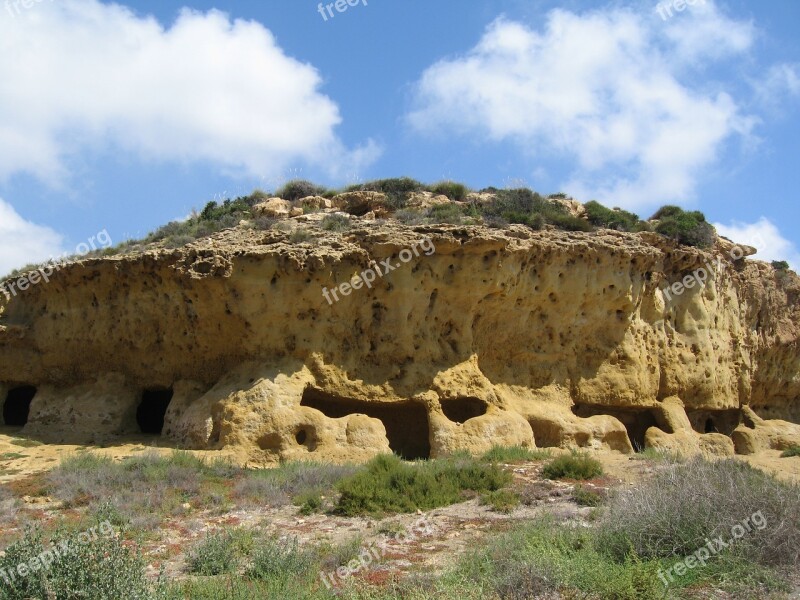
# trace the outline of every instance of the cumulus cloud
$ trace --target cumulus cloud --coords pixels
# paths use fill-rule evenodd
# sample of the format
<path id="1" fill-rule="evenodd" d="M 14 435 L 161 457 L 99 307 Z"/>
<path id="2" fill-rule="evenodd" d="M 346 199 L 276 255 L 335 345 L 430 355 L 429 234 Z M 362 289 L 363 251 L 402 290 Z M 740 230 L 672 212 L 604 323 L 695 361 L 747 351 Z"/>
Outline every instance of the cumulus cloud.
<path id="1" fill-rule="evenodd" d="M 533 161 L 544 156 L 563 158 L 575 169 L 561 188 L 584 200 L 593 198 L 629 208 L 648 207 L 669 201 L 692 199 L 700 173 L 716 160 L 726 141 L 734 137 L 747 138 L 758 120 L 743 113 L 731 94 L 711 89 L 703 77 L 696 77 L 697 66 L 745 52 L 754 44 L 753 25 L 728 20 L 710 0 L 697 14 L 675 15 L 668 25 L 652 14 L 617 8 L 579 14 L 559 9 L 550 12 L 540 30 L 502 17 L 491 24 L 477 45 L 465 55 L 443 60 L 427 68 L 416 85 L 415 106 L 407 118 L 416 131 L 431 134 L 455 133 L 486 136 L 493 141 L 513 141 Z"/>
<path id="2" fill-rule="evenodd" d="M 54 256 L 59 256 L 64 252 L 62 236 L 50 228 L 38 225 L 30 222 L 21 217 L 11 205 L 0 198 L 0 278 L 14 269 L 33 262 L 44 262 Z"/>
<path id="3" fill-rule="evenodd" d="M 733 222 L 729 225 L 713 223 L 719 234 L 735 242 L 755 247 L 758 251 L 755 258 L 766 261 L 779 260 L 786 260 L 795 271 L 800 267 L 800 254 L 793 242 L 784 238 L 777 227 L 763 215 L 756 223 Z"/>
<path id="4" fill-rule="evenodd" d="M 140 16 L 124 7 L 92 0 L 63 0 L 38 4 L 11 18 L 4 14 L 0 21 L 0 170 L 0 180 L 23 171 L 52 183 L 68 178 L 70 160 L 87 150 L 132 152 L 149 160 L 207 164 L 227 173 L 269 177 L 300 161 L 323 167 L 333 174 L 374 160 L 380 150 L 369 140 L 360 148 L 346 148 L 334 131 L 342 119 L 337 105 L 320 91 L 322 81 L 316 69 L 285 54 L 270 31 L 257 22 L 234 20 L 216 9 L 205 13 L 184 9 L 172 26 L 166 28 L 152 17 Z"/>

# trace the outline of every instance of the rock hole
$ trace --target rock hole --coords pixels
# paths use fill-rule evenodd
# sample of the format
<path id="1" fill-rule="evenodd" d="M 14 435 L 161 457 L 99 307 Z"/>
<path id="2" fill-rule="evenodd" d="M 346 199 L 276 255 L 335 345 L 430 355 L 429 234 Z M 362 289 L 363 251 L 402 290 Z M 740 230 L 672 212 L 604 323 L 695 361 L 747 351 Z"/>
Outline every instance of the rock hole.
<path id="1" fill-rule="evenodd" d="M 142 397 L 136 413 L 137 423 L 140 429 L 141 433 L 146 434 L 161 435 L 163 428 L 165 415 L 170 402 L 174 393 L 172 388 L 155 388 L 153 389 L 147 389 L 142 392 Z"/>
<path id="2" fill-rule="evenodd" d="M 645 433 L 651 426 L 659 427 L 652 410 L 645 408 L 618 408 L 599 405 L 579 404 L 574 406 L 572 410 L 575 415 L 584 418 L 599 415 L 609 415 L 619 420 L 624 425 L 633 448 L 637 451 L 645 449 Z"/>
<path id="3" fill-rule="evenodd" d="M 698 433 L 721 433 L 725 435 L 730 436 L 735 428 L 741 423 L 741 411 L 738 409 L 706 410 L 691 410 L 687 411 L 687 415 L 694 431 Z"/>
<path id="4" fill-rule="evenodd" d="M 487 411 L 487 403 L 475 397 L 460 397 L 452 399 L 441 400 L 440 404 L 446 417 L 451 421 L 458 423 L 463 423 L 472 418 L 484 415 Z"/>
<path id="5" fill-rule="evenodd" d="M 391 450 L 398 455 L 407 460 L 430 458 L 429 426 L 427 410 L 424 404 L 412 401 L 390 402 L 371 402 L 332 395 L 310 386 L 305 389 L 300 405 L 318 410 L 330 418 L 340 418 L 353 414 L 363 414 L 380 420 L 384 425 Z"/>
<path id="6" fill-rule="evenodd" d="M 26 425 L 28 420 L 31 403 L 37 392 L 37 387 L 26 385 L 13 388 L 8 391 L 3 407 L 3 420 L 5 425 L 15 427 L 22 427 Z"/>

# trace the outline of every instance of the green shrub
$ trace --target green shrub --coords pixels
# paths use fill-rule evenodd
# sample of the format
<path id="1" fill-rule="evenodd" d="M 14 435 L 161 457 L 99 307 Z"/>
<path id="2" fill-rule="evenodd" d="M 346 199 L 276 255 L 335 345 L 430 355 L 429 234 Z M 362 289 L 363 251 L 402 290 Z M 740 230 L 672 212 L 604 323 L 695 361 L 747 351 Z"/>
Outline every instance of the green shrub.
<path id="1" fill-rule="evenodd" d="M 777 271 L 779 271 L 784 272 L 789 270 L 789 265 L 787 261 L 772 261 L 771 264 L 773 268 Z"/>
<path id="2" fill-rule="evenodd" d="M 187 562 L 188 572 L 195 575 L 214 576 L 232 572 L 236 570 L 239 559 L 236 548 L 236 543 L 231 533 L 218 531 L 206 534 L 205 538 L 194 545 L 187 554 Z"/>
<path id="3" fill-rule="evenodd" d="M 301 549 L 296 539 L 281 541 L 277 539 L 269 539 L 260 544 L 254 553 L 251 563 L 246 572 L 247 576 L 253 579 L 283 583 L 287 583 L 295 578 L 304 579 L 312 578 L 316 576 L 318 561 L 316 553 Z"/>
<path id="4" fill-rule="evenodd" d="M 675 240 L 682 244 L 703 248 L 713 245 L 716 237 L 716 232 L 713 226 L 706 222 L 705 216 L 699 211 L 686 212 L 675 206 L 664 206 L 650 218 L 659 221 L 655 228 L 655 232 Z"/>
<path id="5" fill-rule="evenodd" d="M 579 485 L 574 488 L 572 496 L 576 503 L 581 506 L 592 507 L 596 507 L 602 504 L 603 496 L 597 492 L 580 485 Z"/>
<path id="6" fill-rule="evenodd" d="M 510 223 L 526 224 L 533 229 L 540 229 L 546 224 L 550 224 L 558 228 L 573 231 L 589 231 L 594 230 L 592 224 L 585 220 L 572 216 L 564 206 L 558 202 L 549 200 L 536 193 L 524 188 L 501 190 L 489 188 L 495 195 L 494 201 L 485 203 L 481 207 L 481 212 L 488 220 L 500 218 Z"/>
<path id="7" fill-rule="evenodd" d="M 683 463 L 668 465 L 634 489 L 616 494 L 610 499 L 602 528 L 606 547 L 617 557 L 623 556 L 632 549 L 642 557 L 662 558 L 688 556 L 711 540 L 721 536 L 725 542 L 731 539 L 733 527 L 751 518 L 750 530 L 737 540 L 732 548 L 737 554 L 762 565 L 784 564 L 793 566 L 800 558 L 800 488 L 795 484 L 785 483 L 741 461 L 729 459 L 710 462 L 696 458 Z"/>
<path id="8" fill-rule="evenodd" d="M 338 482 L 356 472 L 358 468 L 351 465 L 338 465 L 307 462 L 287 462 L 277 468 L 260 470 L 249 470 L 235 483 L 233 495 L 240 503 L 250 506 L 286 506 L 305 494 L 332 491 Z"/>
<path id="9" fill-rule="evenodd" d="M 452 578 L 469 581 L 484 591 L 484 597 L 520 600 L 532 598 L 581 598 L 627 600 L 661 600 L 665 595 L 657 576 L 658 562 L 641 562 L 633 555 L 618 561 L 604 553 L 591 531 L 556 524 L 550 519 L 540 519 L 528 524 L 523 524 L 510 533 L 488 540 L 484 546 L 469 553 L 460 562 Z"/>
<path id="10" fill-rule="evenodd" d="M 450 203 L 445 204 L 440 204 L 432 206 L 427 212 L 427 218 L 434 223 L 461 224 L 464 217 L 464 211 L 462 207 L 456 204 Z"/>
<path id="11" fill-rule="evenodd" d="M 800 456 L 800 446 L 795 445 L 788 448 L 781 453 L 781 458 L 795 457 Z"/>
<path id="12" fill-rule="evenodd" d="M 619 209 L 610 209 L 595 201 L 590 201 L 584 205 L 589 223 L 599 227 L 629 232 L 634 230 L 640 221 L 638 215 L 630 212 Z"/>
<path id="13" fill-rule="evenodd" d="M 465 200 L 470 190 L 465 185 L 451 181 L 443 181 L 433 185 L 431 188 L 432 192 L 439 195 L 444 195 L 452 200 L 461 202 Z"/>
<path id="14" fill-rule="evenodd" d="M 292 243 L 302 243 L 307 241 L 313 237 L 310 231 L 306 229 L 302 229 L 298 228 L 298 229 L 293 230 L 289 236 L 289 241 Z"/>
<path id="15" fill-rule="evenodd" d="M 520 504 L 520 495 L 513 491 L 508 489 L 501 489 L 484 494 L 481 499 L 482 504 L 491 506 L 494 511 L 505 513 L 509 513 Z"/>
<path id="16" fill-rule="evenodd" d="M 586 480 L 601 476 L 603 472 L 602 466 L 598 461 L 586 454 L 574 452 L 569 455 L 563 455 L 552 460 L 545 465 L 542 471 L 542 476 L 548 479 L 563 479 Z"/>
<path id="17" fill-rule="evenodd" d="M 507 463 L 533 461 L 548 459 L 552 456 L 549 451 L 545 450 L 531 449 L 519 446 L 508 447 L 500 446 L 495 446 L 481 456 L 481 460 L 499 463 Z"/>
<path id="18" fill-rule="evenodd" d="M 41 568 L 26 577 L 18 577 L 8 582 L 0 581 L 0 597 L 4 600 L 27 600 L 33 598 L 85 598 L 95 600 L 116 600 L 120 598 L 135 600 L 150 600 L 153 596 L 145 574 L 145 562 L 132 548 L 126 547 L 119 538 L 99 533 L 86 542 L 61 532 L 47 543 L 40 529 L 27 529 L 22 539 L 10 545 L 0 560 L 0 569 L 7 572 L 24 563 L 30 564 L 33 559 L 52 547 L 59 547 L 63 543 L 68 544 L 69 551 L 53 557 L 53 561 L 49 568 Z"/>
<path id="19" fill-rule="evenodd" d="M 323 501 L 321 491 L 315 490 L 298 495 L 294 500 L 295 504 L 300 506 L 300 513 L 303 515 L 309 515 L 314 513 L 320 511 L 323 505 Z"/>
<path id="20" fill-rule="evenodd" d="M 340 214 L 332 214 L 324 217 L 321 222 L 320 225 L 323 230 L 337 232 L 341 232 L 349 230 L 351 228 L 352 224 L 349 218 Z"/>
<path id="21" fill-rule="evenodd" d="M 388 196 L 397 195 L 406 195 L 415 192 L 426 191 L 427 187 L 419 181 L 406 177 L 395 178 L 376 180 L 348 187 L 346 191 L 371 191 L 383 193 Z"/>
<path id="22" fill-rule="evenodd" d="M 337 512 L 348 516 L 392 512 L 410 512 L 430 509 L 455 503 L 462 499 L 462 493 L 467 490 L 478 492 L 498 490 L 511 482 L 511 476 L 495 465 L 486 465 L 471 459 L 458 458 L 416 463 L 406 463 L 393 455 L 383 455 L 375 458 L 353 476 L 342 481 L 337 485 L 340 495 L 336 507 Z"/>
<path id="23" fill-rule="evenodd" d="M 318 196 L 324 194 L 327 189 L 306 180 L 293 180 L 288 182 L 276 192 L 276 196 L 288 201 L 294 201 L 311 196 Z"/>

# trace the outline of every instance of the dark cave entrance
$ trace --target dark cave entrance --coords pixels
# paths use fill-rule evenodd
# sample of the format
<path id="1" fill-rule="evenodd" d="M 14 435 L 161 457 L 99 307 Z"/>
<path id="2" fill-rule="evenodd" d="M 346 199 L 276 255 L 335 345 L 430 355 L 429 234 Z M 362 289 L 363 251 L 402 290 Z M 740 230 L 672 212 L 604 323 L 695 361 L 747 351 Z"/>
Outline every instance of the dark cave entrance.
<path id="1" fill-rule="evenodd" d="M 442 400 L 440 403 L 445 416 L 451 421 L 462 424 L 469 419 L 480 416 L 485 415 L 487 411 L 487 403 L 475 397 L 461 397 L 452 399 Z"/>
<path id="2" fill-rule="evenodd" d="M 5 425 L 15 427 L 22 427 L 27 424 L 30 410 L 31 403 L 37 392 L 37 387 L 27 385 L 13 388 L 9 390 L 3 405 L 3 421 Z"/>
<path id="3" fill-rule="evenodd" d="M 735 428 L 741 423 L 741 411 L 738 409 L 706 410 L 687 410 L 687 415 L 694 431 L 698 433 L 719 433 L 730 436 Z"/>
<path id="4" fill-rule="evenodd" d="M 330 418 L 340 418 L 353 414 L 363 414 L 380 420 L 384 425 L 391 450 L 396 454 L 407 460 L 430 458 L 429 424 L 426 406 L 421 403 L 410 401 L 386 403 L 367 402 L 349 398 L 344 398 L 328 394 L 312 387 L 306 387 L 300 405 L 318 410 Z"/>
<path id="5" fill-rule="evenodd" d="M 648 408 L 617 408 L 598 405 L 580 404 L 574 406 L 572 410 L 576 416 L 584 418 L 599 415 L 608 415 L 616 418 L 623 424 L 634 450 L 638 452 L 645 449 L 645 433 L 651 427 L 659 427 L 652 411 Z"/>
<path id="6" fill-rule="evenodd" d="M 153 389 L 148 389 L 143 391 L 141 400 L 137 408 L 136 417 L 140 431 L 144 434 L 161 435 L 163 428 L 165 415 L 170 402 L 174 393 L 172 388 L 157 388 Z"/>

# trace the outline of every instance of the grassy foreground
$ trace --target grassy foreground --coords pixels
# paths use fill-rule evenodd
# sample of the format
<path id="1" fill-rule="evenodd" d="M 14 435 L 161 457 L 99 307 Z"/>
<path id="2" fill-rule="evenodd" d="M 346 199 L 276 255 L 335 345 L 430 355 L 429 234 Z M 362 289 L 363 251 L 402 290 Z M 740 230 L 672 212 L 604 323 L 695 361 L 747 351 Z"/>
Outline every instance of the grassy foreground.
<path id="1" fill-rule="evenodd" d="M 482 503 L 512 516 L 523 494 L 512 475 L 513 463 L 538 461 L 551 478 L 585 479 L 602 473 L 587 455 L 550 458 L 545 453 L 497 448 L 483 457 L 458 456 L 410 463 L 385 455 L 359 467 L 293 463 L 268 471 L 245 470 L 223 462 L 207 463 L 179 451 L 169 456 L 144 455 L 118 462 L 86 454 L 64 461 L 41 481 L 45 491 L 65 501 L 64 515 L 44 528 L 33 525 L 11 543 L 0 560 L 0 599 L 25 600 L 30 598 L 157 599 L 343 598 L 356 600 L 465 598 L 469 599 L 586 598 L 625 600 L 697 597 L 705 589 L 723 590 L 735 598 L 778 597 L 792 589 L 788 578 L 795 574 L 800 555 L 800 496 L 798 486 L 783 483 L 738 461 L 659 460 L 653 476 L 634 487 L 599 496 L 580 483 L 573 488 L 574 503 L 593 506 L 590 521 L 559 520 L 557 515 L 519 518 L 508 531 L 491 533 L 436 574 L 420 568 L 407 575 L 374 580 L 367 576 L 379 561 L 360 571 L 360 577 L 334 577 L 334 572 L 362 556 L 366 543 L 358 536 L 341 544 L 300 543 L 295 538 L 268 533 L 265 528 L 234 525 L 211 530 L 185 549 L 182 576 L 148 574 L 142 547 L 160 523 L 202 510 L 224 514 L 234 506 L 300 507 L 301 512 L 353 516 L 425 511 L 482 496 Z M 35 564 L 52 546 L 71 549 L 26 576 L 19 576 L 19 564 Z M 691 568 L 675 569 L 716 538 L 728 543 Z M 92 528 L 102 534 L 77 543 L 78 536 Z M 748 522 L 748 531 L 736 529 Z"/>

